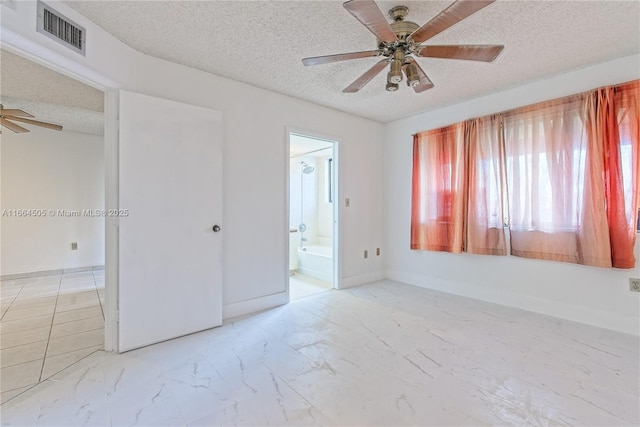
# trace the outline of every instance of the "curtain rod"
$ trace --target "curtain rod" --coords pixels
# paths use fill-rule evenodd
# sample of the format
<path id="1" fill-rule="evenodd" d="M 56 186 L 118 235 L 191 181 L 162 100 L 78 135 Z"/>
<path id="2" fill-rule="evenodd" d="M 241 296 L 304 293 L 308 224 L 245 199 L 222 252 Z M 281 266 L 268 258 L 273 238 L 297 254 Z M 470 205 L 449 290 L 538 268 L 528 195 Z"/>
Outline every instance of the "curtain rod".
<path id="1" fill-rule="evenodd" d="M 564 96 L 544 100 L 505 110 L 487 114 L 486 115 L 467 118 L 433 128 L 420 131 L 412 134 L 412 137 L 424 132 L 448 126 L 469 120 L 477 119 L 494 115 L 504 115 L 511 114 L 516 110 L 535 106 L 538 104 L 560 102 L 567 99 L 576 98 L 589 94 L 591 92 L 609 87 L 611 87 L 615 90 L 620 88 L 626 85 L 631 84 L 637 81 L 640 81 L 640 79 L 634 79 L 626 82 L 609 85 L 601 86 L 576 93 Z"/>

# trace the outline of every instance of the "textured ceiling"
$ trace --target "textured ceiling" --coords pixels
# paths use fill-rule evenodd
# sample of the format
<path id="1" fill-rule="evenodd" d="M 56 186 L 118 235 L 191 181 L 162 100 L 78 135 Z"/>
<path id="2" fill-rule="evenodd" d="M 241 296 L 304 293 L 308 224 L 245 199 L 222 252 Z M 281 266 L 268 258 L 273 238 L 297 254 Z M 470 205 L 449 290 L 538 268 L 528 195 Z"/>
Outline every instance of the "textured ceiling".
<path id="1" fill-rule="evenodd" d="M 14 54 L 0 49 L 0 95 L 15 98 L 88 110 L 102 113 L 104 101 L 103 92 Z"/>
<path id="2" fill-rule="evenodd" d="M 103 134 L 104 123 L 103 104 L 103 93 L 100 91 L 5 50 L 0 50 L 0 102 L 7 108 L 16 108 L 21 109 L 35 116 L 36 120 L 62 125 L 64 130 L 96 134 Z M 24 127 L 31 129 L 32 125 L 20 124 Z"/>
<path id="3" fill-rule="evenodd" d="M 494 63 L 420 58 L 419 62 L 435 84 L 435 88 L 417 95 L 403 84 L 398 92 L 390 93 L 384 91 L 385 73 L 381 73 L 357 94 L 345 94 L 340 91 L 376 62 L 376 57 L 305 68 L 300 61 L 304 57 L 375 49 L 375 37 L 345 10 L 339 1 L 68 1 L 69 5 L 131 47 L 147 54 L 354 114 L 384 122 L 469 99 L 556 74 L 640 52 L 640 1 L 513 1 L 499 0 L 467 19 L 432 38 L 426 44 L 505 44 L 505 50 Z M 449 5 L 451 1 L 381 1 L 377 3 L 384 12 L 394 6 L 405 3 L 410 9 L 408 19 L 421 25 Z"/>
<path id="4" fill-rule="evenodd" d="M 69 131 L 87 133 L 101 135 L 104 133 L 104 113 L 80 108 L 57 105 L 41 102 L 21 99 L 12 97 L 0 96 L 0 102 L 7 108 L 16 108 L 21 109 L 35 116 L 35 120 L 62 125 L 64 131 Z M 36 126 L 22 123 L 16 123 L 30 130 Z M 2 131 L 11 132 L 3 128 Z M 54 129 L 50 132 L 56 132 Z"/>

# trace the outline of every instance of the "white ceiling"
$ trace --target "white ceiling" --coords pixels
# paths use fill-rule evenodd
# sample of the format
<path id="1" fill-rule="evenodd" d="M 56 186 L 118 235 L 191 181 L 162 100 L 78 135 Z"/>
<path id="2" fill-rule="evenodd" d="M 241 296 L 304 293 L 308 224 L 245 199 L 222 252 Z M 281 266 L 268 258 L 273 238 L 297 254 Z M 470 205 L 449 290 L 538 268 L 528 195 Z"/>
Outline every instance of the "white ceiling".
<path id="1" fill-rule="evenodd" d="M 35 116 L 36 120 L 62 125 L 64 130 L 96 134 L 103 134 L 104 122 L 104 116 L 103 112 L 104 98 L 103 92 L 79 82 L 5 50 L 0 50 L 0 102 L 7 108 L 16 108 L 21 109 Z M 21 125 L 27 128 L 32 125 Z"/>
<path id="2" fill-rule="evenodd" d="M 0 49 L 1 95 L 11 97 L 89 110 L 99 112 L 103 112 L 103 92 L 14 54 Z"/>
<path id="3" fill-rule="evenodd" d="M 35 120 L 61 125 L 64 131 L 69 131 L 87 133 L 98 135 L 104 134 L 104 113 L 93 111 L 81 108 L 65 106 L 4 96 L 0 96 L 0 102 L 7 108 L 16 108 L 21 109 L 35 116 Z M 16 123 L 25 128 L 30 129 L 36 126 L 22 123 Z M 56 132 L 54 129 L 50 132 Z"/>
<path id="4" fill-rule="evenodd" d="M 143 53 L 382 122 L 386 122 L 537 80 L 556 74 L 640 52 L 640 1 L 498 1 L 429 40 L 426 44 L 505 44 L 505 50 L 494 63 L 420 58 L 419 62 L 435 84 L 435 88 L 417 95 L 403 84 L 398 92 L 390 93 L 384 91 L 385 73 L 379 75 L 357 94 L 345 94 L 340 91 L 375 63 L 379 59 L 369 58 L 305 68 L 300 61 L 304 57 L 375 49 L 375 37 L 344 10 L 340 1 L 104 1 L 67 1 L 69 5 L 131 47 Z M 451 1 L 398 1 L 378 1 L 383 12 L 400 3 L 410 8 L 408 19 L 421 25 L 449 5 Z"/>

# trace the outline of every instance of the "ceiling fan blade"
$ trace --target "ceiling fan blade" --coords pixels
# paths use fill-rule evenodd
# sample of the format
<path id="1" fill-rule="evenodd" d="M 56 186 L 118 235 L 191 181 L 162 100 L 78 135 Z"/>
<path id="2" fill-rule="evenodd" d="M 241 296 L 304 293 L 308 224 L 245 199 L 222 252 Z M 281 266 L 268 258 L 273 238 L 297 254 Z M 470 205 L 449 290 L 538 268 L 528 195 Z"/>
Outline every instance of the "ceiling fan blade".
<path id="1" fill-rule="evenodd" d="M 494 2 L 496 0 L 458 0 L 452 4 L 435 17 L 412 33 L 409 37 L 416 43 L 420 43 L 429 39 L 439 33 L 445 30 L 466 18 L 485 7 Z"/>
<path id="2" fill-rule="evenodd" d="M 361 89 L 371 80 L 385 68 L 389 61 L 386 59 L 381 60 L 359 77 L 342 91 L 344 93 L 353 93 L 357 92 Z"/>
<path id="3" fill-rule="evenodd" d="M 421 57 L 427 57 L 451 59 L 470 60 L 477 61 L 492 62 L 504 49 L 504 45 L 432 45 L 425 46 L 420 49 L 416 50 L 416 54 Z"/>
<path id="4" fill-rule="evenodd" d="M 316 57 L 304 58 L 302 61 L 305 66 L 308 66 L 324 64 L 348 60 L 355 59 L 370 57 L 380 56 L 383 52 L 379 50 L 372 50 L 370 51 L 365 51 L 349 53 L 329 55 Z"/>
<path id="5" fill-rule="evenodd" d="M 0 115 L 7 116 L 9 115 L 14 116 L 30 117 L 34 117 L 34 116 L 22 110 L 18 109 L 0 109 Z"/>
<path id="6" fill-rule="evenodd" d="M 6 127 L 16 133 L 24 133 L 29 132 L 29 130 L 13 123 L 2 117 L 1 119 L 0 117 L 0 123 L 1 125 Z"/>
<path id="7" fill-rule="evenodd" d="M 418 71 L 418 75 L 420 76 L 420 80 L 419 84 L 413 87 L 413 88 L 416 93 L 420 93 L 426 90 L 433 88 L 434 84 L 432 82 L 418 63 L 414 59 L 410 57 L 408 61 L 416 66 Z"/>
<path id="8" fill-rule="evenodd" d="M 47 128 L 54 130 L 60 131 L 64 128 L 62 126 L 58 125 L 30 119 L 19 117 L 10 117 L 11 120 L 16 121 Z"/>
<path id="9" fill-rule="evenodd" d="M 343 4 L 343 7 L 374 34 L 379 39 L 385 42 L 390 43 L 396 42 L 398 39 L 382 12 L 373 0 L 349 0 Z"/>

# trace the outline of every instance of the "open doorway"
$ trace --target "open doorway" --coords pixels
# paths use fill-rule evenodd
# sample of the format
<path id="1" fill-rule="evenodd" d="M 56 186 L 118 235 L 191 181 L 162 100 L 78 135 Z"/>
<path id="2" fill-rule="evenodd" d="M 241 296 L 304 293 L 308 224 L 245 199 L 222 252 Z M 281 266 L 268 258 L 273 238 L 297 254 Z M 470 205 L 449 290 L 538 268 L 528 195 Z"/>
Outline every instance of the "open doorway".
<path id="1" fill-rule="evenodd" d="M 0 315 L 0 334 L 2 403 L 93 353 L 104 349 L 105 303 L 105 218 L 104 93 L 3 49 L 0 53 L 0 65 L 2 73 L 2 91 L 0 101 L 6 109 L 12 109 L 27 120 L 18 121 L 20 127 L 2 128 L 1 159 L 1 229 L 0 289 L 2 300 Z M 62 125 L 62 131 L 35 125 L 28 120 L 35 120 Z"/>
<path id="2" fill-rule="evenodd" d="M 337 242 L 335 210 L 337 165 L 335 141 L 289 132 L 289 289 L 290 301 L 331 290 L 335 287 Z"/>

